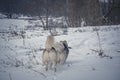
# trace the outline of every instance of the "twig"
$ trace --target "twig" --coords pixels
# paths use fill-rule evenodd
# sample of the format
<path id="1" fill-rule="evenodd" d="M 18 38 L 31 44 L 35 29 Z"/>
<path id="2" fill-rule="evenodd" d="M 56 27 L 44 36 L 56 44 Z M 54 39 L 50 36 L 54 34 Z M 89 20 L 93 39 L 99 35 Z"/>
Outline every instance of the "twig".
<path id="1" fill-rule="evenodd" d="M 9 72 L 9 76 L 10 80 L 12 80 L 11 74 Z"/>
<path id="2" fill-rule="evenodd" d="M 18 54 L 15 50 L 8 46 L 7 46 L 9 49 L 17 54 Z"/>
<path id="3" fill-rule="evenodd" d="M 91 50 L 95 52 L 100 52 L 98 50 L 90 49 Z"/>
<path id="4" fill-rule="evenodd" d="M 120 52 L 120 50 L 116 51 L 119 52 Z"/>
<path id="5" fill-rule="evenodd" d="M 72 49 L 72 47 L 67 47 L 70 49 Z"/>
<path id="6" fill-rule="evenodd" d="M 102 49 L 100 41 L 101 43 L 100 38 L 98 31 L 96 31 L 97 33 L 99 43 L 99 47 L 101 51 Z"/>
<path id="7" fill-rule="evenodd" d="M 98 54 L 99 56 L 103 56 L 103 51 L 100 39 L 99 31 L 98 33 L 97 29 L 96 27 L 96 31 L 95 29 L 98 39 L 98 45 L 100 50 L 99 50 Z"/>
<path id="8" fill-rule="evenodd" d="M 28 69 L 40 74 L 41 75 L 45 77 L 43 78 L 47 78 L 47 76 L 43 73 L 33 69 L 28 68 L 24 65 L 22 66 L 26 69 Z"/>
<path id="9" fill-rule="evenodd" d="M 46 78 L 48 77 L 43 73 L 33 69 L 29 69 L 40 74 Z"/>

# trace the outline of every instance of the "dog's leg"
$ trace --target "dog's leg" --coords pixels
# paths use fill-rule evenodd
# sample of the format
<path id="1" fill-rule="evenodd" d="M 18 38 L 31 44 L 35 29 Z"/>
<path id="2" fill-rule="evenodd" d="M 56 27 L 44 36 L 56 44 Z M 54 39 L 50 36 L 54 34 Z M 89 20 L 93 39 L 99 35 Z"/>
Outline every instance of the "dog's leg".
<path id="1" fill-rule="evenodd" d="M 53 65 L 54 72 L 56 72 L 56 68 L 57 62 L 55 61 L 54 60 Z"/>
<path id="2" fill-rule="evenodd" d="M 59 65 L 60 61 L 60 53 L 58 51 L 57 56 L 57 62 Z"/>
<path id="3" fill-rule="evenodd" d="M 52 65 L 53 65 L 51 61 L 50 63 L 50 69 L 52 69 Z"/>
<path id="4" fill-rule="evenodd" d="M 48 62 L 45 62 L 45 70 L 48 71 Z"/>

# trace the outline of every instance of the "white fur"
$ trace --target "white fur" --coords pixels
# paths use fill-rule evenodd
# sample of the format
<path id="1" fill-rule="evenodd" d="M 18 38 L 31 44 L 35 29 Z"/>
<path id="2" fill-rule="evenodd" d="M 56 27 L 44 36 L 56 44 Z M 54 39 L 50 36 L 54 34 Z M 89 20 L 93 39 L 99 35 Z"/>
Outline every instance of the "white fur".
<path id="1" fill-rule="evenodd" d="M 64 50 L 64 46 L 62 42 L 58 42 L 53 45 L 53 46 L 56 50 L 58 52 L 62 52 Z"/>
<path id="2" fill-rule="evenodd" d="M 53 68 L 56 73 L 57 58 L 57 52 L 53 49 L 52 49 L 49 51 L 47 51 L 46 48 L 43 52 L 42 59 L 43 65 L 45 65 L 45 68 L 47 72 L 49 65 L 51 69 L 53 66 Z"/>
<path id="3" fill-rule="evenodd" d="M 48 70 L 48 66 L 50 66 L 51 69 L 53 66 L 54 70 L 55 71 L 56 71 L 57 57 L 57 53 L 55 49 L 53 48 L 52 48 L 54 44 L 54 37 L 50 35 L 46 37 L 48 38 L 47 39 L 45 45 L 45 51 L 44 49 L 42 59 L 43 65 L 47 66 L 46 67 L 46 72 Z"/>
<path id="4" fill-rule="evenodd" d="M 50 52 L 46 51 L 46 48 L 43 52 L 42 57 L 42 61 L 43 65 L 47 66 L 46 67 L 46 72 L 48 69 L 49 57 L 49 53 Z"/>
<path id="5" fill-rule="evenodd" d="M 57 61 L 58 63 L 63 64 L 65 63 L 69 52 L 68 50 L 66 50 L 66 48 L 68 49 L 68 44 L 67 44 L 67 41 L 60 41 L 59 43 L 57 42 L 56 44 L 54 44 L 54 47 L 56 50 L 57 51 Z M 66 45 L 64 46 L 64 45 Z M 65 47 L 65 46 L 67 46 Z"/>
<path id="6" fill-rule="evenodd" d="M 45 49 L 49 50 L 53 47 L 54 43 L 54 37 L 50 35 L 46 37 L 48 38 L 47 39 L 45 45 Z"/>

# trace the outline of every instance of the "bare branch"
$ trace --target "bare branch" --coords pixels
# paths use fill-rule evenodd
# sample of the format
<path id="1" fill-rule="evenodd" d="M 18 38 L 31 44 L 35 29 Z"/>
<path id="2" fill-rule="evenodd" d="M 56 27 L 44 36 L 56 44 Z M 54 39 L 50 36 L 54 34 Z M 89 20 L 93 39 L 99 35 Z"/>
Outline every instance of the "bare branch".
<path id="1" fill-rule="evenodd" d="M 9 76 L 10 80 L 12 80 L 12 77 L 10 73 L 9 72 Z"/>

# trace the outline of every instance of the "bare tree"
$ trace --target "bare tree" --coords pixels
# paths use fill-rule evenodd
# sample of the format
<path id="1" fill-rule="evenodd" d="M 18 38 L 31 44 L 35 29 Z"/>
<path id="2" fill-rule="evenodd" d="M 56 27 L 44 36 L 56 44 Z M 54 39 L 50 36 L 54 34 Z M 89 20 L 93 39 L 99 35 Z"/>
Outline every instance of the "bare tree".
<path id="1" fill-rule="evenodd" d="M 48 0 L 45 0 L 45 5 L 46 17 L 46 25 L 45 29 L 49 30 L 48 29 L 48 20 L 49 16 L 48 7 Z"/>

